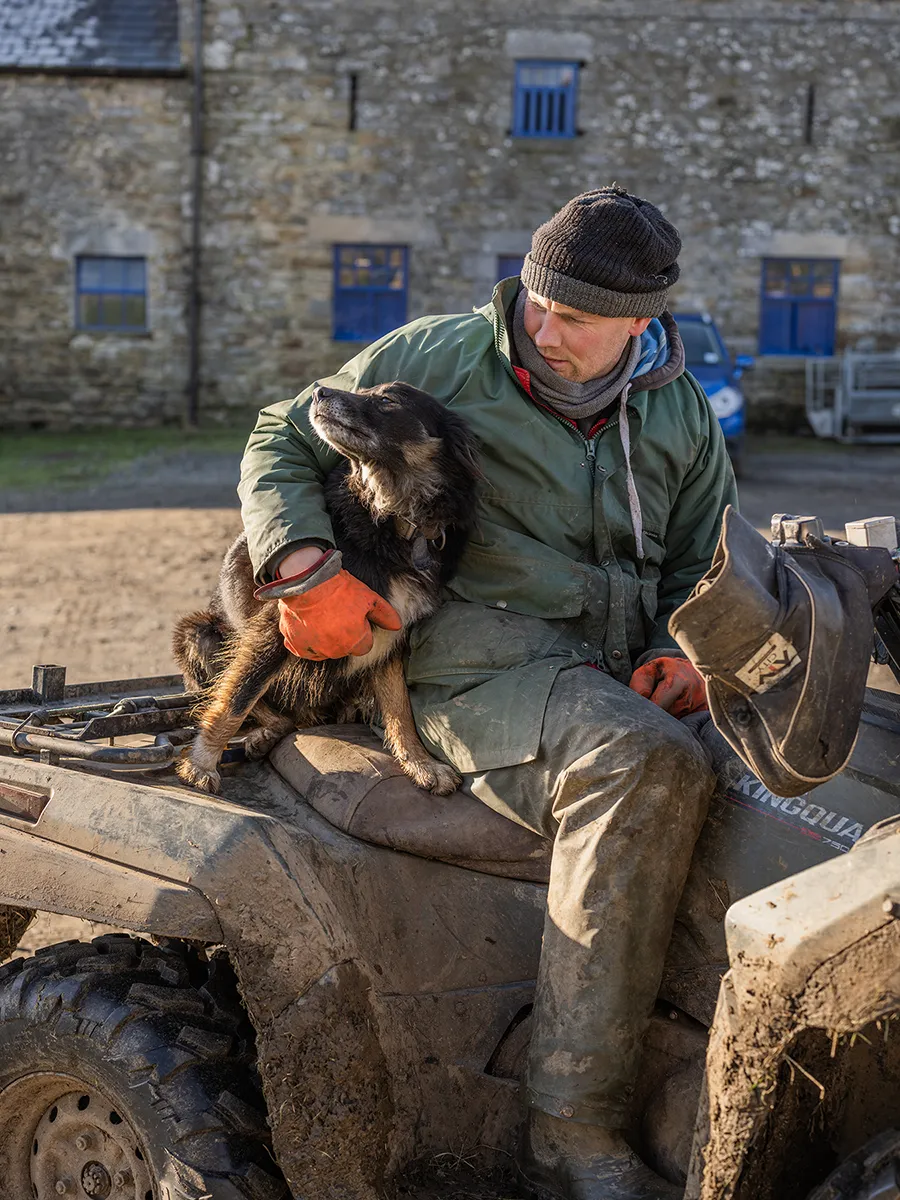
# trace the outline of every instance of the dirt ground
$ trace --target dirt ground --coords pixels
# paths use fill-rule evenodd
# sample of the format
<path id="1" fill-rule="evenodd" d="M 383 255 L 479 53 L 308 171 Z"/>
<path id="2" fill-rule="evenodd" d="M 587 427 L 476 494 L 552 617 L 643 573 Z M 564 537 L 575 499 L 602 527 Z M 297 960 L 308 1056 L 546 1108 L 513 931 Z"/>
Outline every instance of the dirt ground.
<path id="1" fill-rule="evenodd" d="M 241 527 L 235 490 L 238 473 L 238 456 L 194 451 L 136 462 L 130 469 L 86 490 L 15 493 L 0 491 L 0 689 L 29 685 L 34 663 L 65 664 L 70 682 L 126 678 L 175 672 L 169 641 L 175 617 L 205 604 L 215 581 L 223 552 Z M 740 487 L 742 512 L 760 528 L 766 528 L 772 511 L 816 512 L 834 532 L 847 520 L 900 511 L 900 447 L 846 447 L 799 439 L 763 444 L 748 454 Z"/>
<path id="2" fill-rule="evenodd" d="M 106 511 L 0 513 L 0 688 L 29 686 L 34 663 L 65 664 L 70 683 L 174 673 L 176 669 L 169 644 L 175 616 L 207 604 L 224 551 L 240 529 L 240 516 L 235 508 L 135 508 Z"/>

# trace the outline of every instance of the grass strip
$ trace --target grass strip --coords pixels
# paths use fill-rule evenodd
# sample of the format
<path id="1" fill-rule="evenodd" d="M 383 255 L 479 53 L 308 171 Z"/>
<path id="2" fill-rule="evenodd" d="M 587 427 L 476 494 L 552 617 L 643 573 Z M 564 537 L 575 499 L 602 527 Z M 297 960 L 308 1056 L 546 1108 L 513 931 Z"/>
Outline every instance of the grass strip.
<path id="1" fill-rule="evenodd" d="M 57 432 L 53 431 L 28 432 L 6 431 L 0 433 L 0 489 L 24 491 L 45 487 L 63 489 L 84 486 L 104 477 L 149 454 L 179 453 L 187 451 L 241 453 L 253 423 L 237 428 L 218 427 L 193 430 L 174 428 L 124 430 L 118 429 Z"/>

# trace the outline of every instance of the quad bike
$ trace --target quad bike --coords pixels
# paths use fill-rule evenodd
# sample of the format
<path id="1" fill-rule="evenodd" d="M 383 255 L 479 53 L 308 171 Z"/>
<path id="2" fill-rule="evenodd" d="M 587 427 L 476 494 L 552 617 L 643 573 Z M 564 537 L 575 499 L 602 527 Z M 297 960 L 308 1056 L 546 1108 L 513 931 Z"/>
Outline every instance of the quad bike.
<path id="1" fill-rule="evenodd" d="M 32 687 L 0 693 L 0 961 L 11 954 L 35 910 L 79 916 L 134 931 L 52 946 L 0 966 L 0 1199 L 96 1197 L 118 1200 L 332 1200 L 375 1200 L 422 1179 L 452 1161 L 501 1172 L 514 1148 L 521 1116 L 517 1086 L 527 1051 L 549 868 L 549 844 L 462 794 L 439 799 L 414 788 L 368 727 L 334 726 L 303 730 L 285 739 L 263 763 L 244 764 L 235 742 L 220 798 L 182 787 L 171 767 L 190 737 L 191 698 L 178 677 L 67 685 L 63 667 L 36 667 Z M 900 1186 L 900 695 L 868 691 L 852 762 L 838 777 L 797 799 L 777 797 L 733 753 L 717 751 L 720 781 L 681 902 L 658 1001 L 646 1038 L 631 1136 L 645 1159 L 695 1200 L 898 1200 Z M 900 584 L 876 612 L 879 651 L 900 677 Z"/>

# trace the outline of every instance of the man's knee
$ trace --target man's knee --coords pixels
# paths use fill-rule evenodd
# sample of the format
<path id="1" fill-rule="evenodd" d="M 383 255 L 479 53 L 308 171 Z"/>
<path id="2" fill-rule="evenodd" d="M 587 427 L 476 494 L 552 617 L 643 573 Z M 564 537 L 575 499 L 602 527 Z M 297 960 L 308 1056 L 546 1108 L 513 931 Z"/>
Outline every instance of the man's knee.
<path id="1" fill-rule="evenodd" d="M 670 718 L 656 736 L 646 742 L 644 751 L 643 768 L 648 786 L 661 786 L 666 790 L 670 804 L 681 810 L 686 819 L 692 817 L 699 821 L 697 830 L 705 817 L 707 804 L 715 786 L 715 776 L 703 746 L 689 728 L 682 726 L 678 720 Z"/>
<path id="2" fill-rule="evenodd" d="M 618 810 L 618 819 L 635 826 L 682 827 L 696 836 L 705 818 L 708 803 L 716 782 L 704 749 L 691 730 L 661 710 L 645 711 L 633 706 L 619 715 L 611 728 L 606 728 L 594 748 L 569 764 L 561 775 L 553 809 L 557 821 L 567 809 L 571 820 L 578 809 L 580 822 L 590 818 L 590 812 L 607 813 L 612 802 Z M 653 707 L 645 700 L 647 710 Z"/>
<path id="3" fill-rule="evenodd" d="M 658 709 L 643 720 L 635 713 L 630 720 L 623 720 L 618 735 L 614 734 L 610 748 L 614 755 L 625 763 L 632 762 L 649 778 L 676 781 L 697 791 L 713 785 L 714 779 L 705 750 L 693 733 L 676 719 Z"/>

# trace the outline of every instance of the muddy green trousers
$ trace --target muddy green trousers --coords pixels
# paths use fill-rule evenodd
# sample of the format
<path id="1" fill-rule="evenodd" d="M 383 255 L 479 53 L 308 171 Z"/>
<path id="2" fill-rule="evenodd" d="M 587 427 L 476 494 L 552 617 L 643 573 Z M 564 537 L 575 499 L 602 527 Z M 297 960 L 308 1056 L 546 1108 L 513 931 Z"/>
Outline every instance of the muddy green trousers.
<path id="1" fill-rule="evenodd" d="M 626 1126 L 643 1037 L 659 988 L 675 914 L 715 780 L 701 745 L 680 722 L 609 676 L 586 666 L 560 672 L 547 703 L 539 751 L 534 761 L 466 776 L 469 791 L 496 811 L 554 841 L 546 916 L 534 1011 L 534 1027 L 525 1086 L 529 1104 L 557 1116 L 613 1128 Z"/>

